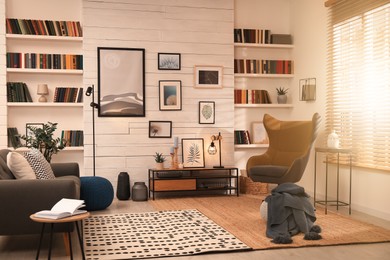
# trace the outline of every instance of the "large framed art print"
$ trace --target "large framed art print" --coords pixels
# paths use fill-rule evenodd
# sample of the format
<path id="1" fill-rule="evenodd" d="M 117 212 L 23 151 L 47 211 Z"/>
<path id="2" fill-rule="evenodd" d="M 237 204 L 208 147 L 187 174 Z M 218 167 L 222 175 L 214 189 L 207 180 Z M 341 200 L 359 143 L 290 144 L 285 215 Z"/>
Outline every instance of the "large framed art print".
<path id="1" fill-rule="evenodd" d="M 98 47 L 98 113 L 99 117 L 145 117 L 145 49 L 125 48 Z"/>

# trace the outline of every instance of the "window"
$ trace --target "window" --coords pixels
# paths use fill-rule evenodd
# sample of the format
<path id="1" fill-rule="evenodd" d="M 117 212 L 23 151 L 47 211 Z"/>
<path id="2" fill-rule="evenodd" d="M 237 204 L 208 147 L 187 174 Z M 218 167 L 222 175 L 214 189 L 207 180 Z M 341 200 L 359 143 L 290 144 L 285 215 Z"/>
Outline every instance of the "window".
<path id="1" fill-rule="evenodd" d="M 330 7 L 329 40 L 329 56 L 327 102 L 326 115 L 326 127 L 327 131 L 335 130 L 339 136 L 341 147 L 354 149 L 353 164 L 357 166 L 386 170 L 390 170 L 390 5 L 390 1 L 378 0 L 373 1 L 361 0 L 338 1 Z"/>

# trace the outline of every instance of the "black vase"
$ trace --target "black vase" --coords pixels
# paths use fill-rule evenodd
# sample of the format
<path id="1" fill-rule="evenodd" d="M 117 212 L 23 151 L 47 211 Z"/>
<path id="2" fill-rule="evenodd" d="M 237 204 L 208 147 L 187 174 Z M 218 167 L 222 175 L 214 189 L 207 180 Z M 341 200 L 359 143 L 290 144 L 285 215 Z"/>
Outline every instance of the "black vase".
<path id="1" fill-rule="evenodd" d="M 129 176 L 127 172 L 120 172 L 118 176 L 117 189 L 117 198 L 120 200 L 128 200 L 130 197 L 130 183 Z"/>

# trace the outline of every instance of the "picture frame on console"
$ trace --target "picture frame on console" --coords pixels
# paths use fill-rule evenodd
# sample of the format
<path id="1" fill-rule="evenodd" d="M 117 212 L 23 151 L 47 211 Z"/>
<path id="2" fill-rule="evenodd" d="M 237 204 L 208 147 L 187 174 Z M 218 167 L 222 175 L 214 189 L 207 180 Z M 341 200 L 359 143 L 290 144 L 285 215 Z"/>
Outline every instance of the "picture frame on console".
<path id="1" fill-rule="evenodd" d="M 145 49 L 135 48 L 124 48 L 98 47 L 98 117 L 145 117 Z"/>
<path id="2" fill-rule="evenodd" d="M 194 72 L 195 82 L 194 87 L 196 88 L 215 89 L 222 88 L 223 67 L 221 66 L 204 66 L 196 65 L 194 68 Z"/>
<path id="3" fill-rule="evenodd" d="M 158 69 L 161 70 L 180 70 L 181 68 L 181 54 L 179 53 L 158 53 Z"/>
<path id="4" fill-rule="evenodd" d="M 181 98 L 182 94 L 181 93 L 181 81 L 179 80 L 160 80 L 159 83 L 159 110 L 162 111 L 169 111 L 180 110 L 182 109 Z"/>
<path id="5" fill-rule="evenodd" d="M 205 166 L 204 151 L 204 139 L 202 138 L 182 138 L 181 143 L 182 141 L 182 156 L 183 168 L 204 168 Z"/>
<path id="6" fill-rule="evenodd" d="M 215 124 L 215 102 L 213 101 L 199 101 L 199 124 Z"/>
<path id="7" fill-rule="evenodd" d="M 149 121 L 149 138 L 171 138 L 172 136 L 172 121 Z"/>

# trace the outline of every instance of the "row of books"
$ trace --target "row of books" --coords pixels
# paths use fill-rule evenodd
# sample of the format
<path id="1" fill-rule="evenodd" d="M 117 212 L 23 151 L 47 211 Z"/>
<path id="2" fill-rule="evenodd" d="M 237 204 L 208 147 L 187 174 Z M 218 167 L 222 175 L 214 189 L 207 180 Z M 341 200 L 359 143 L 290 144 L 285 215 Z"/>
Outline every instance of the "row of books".
<path id="1" fill-rule="evenodd" d="M 21 140 L 18 131 L 16 127 L 9 127 L 7 128 L 8 142 L 8 147 L 12 147 L 16 148 L 21 146 Z"/>
<path id="2" fill-rule="evenodd" d="M 83 70 L 83 56 L 75 54 L 53 54 L 31 53 L 17 53 L 7 52 L 7 68 L 17 68 L 50 69 L 72 69 Z"/>
<path id="3" fill-rule="evenodd" d="M 235 130 L 234 133 L 234 144 L 251 144 L 251 140 L 250 135 L 248 130 Z"/>
<path id="4" fill-rule="evenodd" d="M 83 88 L 71 87 L 56 87 L 55 90 L 54 95 L 53 102 L 75 103 L 82 103 L 83 101 Z"/>
<path id="5" fill-rule="evenodd" d="M 271 31 L 267 29 L 243 29 L 235 28 L 234 31 L 234 42 L 237 43 L 253 43 L 266 44 L 270 44 L 271 42 Z"/>
<path id="6" fill-rule="evenodd" d="M 76 147 L 83 146 L 83 131 L 81 130 L 63 130 L 61 136 L 61 138 L 66 140 L 66 147 Z"/>
<path id="7" fill-rule="evenodd" d="M 42 20 L 26 19 L 6 18 L 6 32 L 9 34 L 39 35 L 59 36 L 63 36 L 82 37 L 82 30 L 81 25 L 79 21 L 62 21 Z"/>
<path id="8" fill-rule="evenodd" d="M 239 89 L 235 89 L 234 92 L 234 103 L 237 104 L 271 104 L 272 102 L 270 98 L 269 94 L 267 90 Z"/>
<path id="9" fill-rule="evenodd" d="M 234 59 L 234 73 L 238 73 L 259 74 L 293 74 L 293 61 L 289 60 L 264 60 L 244 59 Z"/>
<path id="10" fill-rule="evenodd" d="M 28 88 L 26 83 L 22 82 L 7 82 L 7 102 L 33 102 Z"/>

